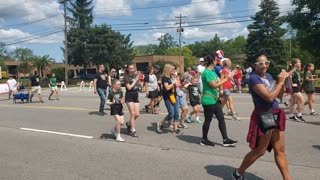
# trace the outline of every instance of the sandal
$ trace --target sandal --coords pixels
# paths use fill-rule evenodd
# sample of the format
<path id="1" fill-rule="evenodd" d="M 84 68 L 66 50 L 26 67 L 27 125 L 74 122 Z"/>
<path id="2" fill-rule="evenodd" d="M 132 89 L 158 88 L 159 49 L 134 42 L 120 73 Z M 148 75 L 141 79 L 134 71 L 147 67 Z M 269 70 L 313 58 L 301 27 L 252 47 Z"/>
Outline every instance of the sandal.
<path id="1" fill-rule="evenodd" d="M 179 130 L 181 129 L 177 129 L 172 131 L 175 132 L 173 133 L 180 135 L 178 134 L 182 134 L 183 133 Z"/>

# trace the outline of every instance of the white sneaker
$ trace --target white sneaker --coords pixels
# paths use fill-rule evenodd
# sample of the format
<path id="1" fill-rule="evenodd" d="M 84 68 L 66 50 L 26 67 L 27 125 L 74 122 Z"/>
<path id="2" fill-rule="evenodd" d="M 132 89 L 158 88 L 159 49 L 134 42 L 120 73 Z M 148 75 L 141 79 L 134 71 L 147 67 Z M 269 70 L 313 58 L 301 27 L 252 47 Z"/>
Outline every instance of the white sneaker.
<path id="1" fill-rule="evenodd" d="M 116 139 L 116 141 L 120 142 L 124 142 L 125 140 L 120 136 L 119 135 Z"/>
<path id="2" fill-rule="evenodd" d="M 233 115 L 232 120 L 237 121 L 241 120 L 240 119 L 239 117 L 235 116 L 234 117 Z"/>

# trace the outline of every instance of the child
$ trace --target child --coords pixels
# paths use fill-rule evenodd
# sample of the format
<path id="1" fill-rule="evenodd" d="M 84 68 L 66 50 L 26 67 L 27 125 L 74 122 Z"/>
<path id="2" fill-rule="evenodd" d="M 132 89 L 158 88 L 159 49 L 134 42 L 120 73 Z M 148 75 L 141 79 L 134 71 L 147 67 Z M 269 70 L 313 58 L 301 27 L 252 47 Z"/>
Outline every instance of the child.
<path id="1" fill-rule="evenodd" d="M 53 73 L 52 72 L 51 77 L 49 80 L 50 85 L 51 89 L 51 92 L 48 99 L 51 100 L 52 100 L 51 98 L 54 92 L 56 93 L 56 100 L 59 100 L 58 89 L 57 85 L 57 81 L 55 77 L 55 74 Z"/>
<path id="2" fill-rule="evenodd" d="M 195 122 L 200 124 L 203 123 L 199 120 L 200 108 L 200 95 L 199 90 L 197 86 L 198 79 L 195 76 L 191 78 L 191 83 L 189 83 L 187 88 L 189 93 L 189 97 L 190 103 L 193 108 L 193 109 L 192 113 L 191 111 L 187 119 L 187 122 L 190 123 L 192 122 L 191 116 L 195 114 L 196 115 L 196 119 Z"/>
<path id="3" fill-rule="evenodd" d="M 311 63 L 309 63 L 309 64 L 305 66 L 304 71 L 304 77 L 303 86 L 304 90 L 307 95 L 308 99 L 305 103 L 304 105 L 308 105 L 311 112 L 310 111 L 310 115 L 317 115 L 317 114 L 313 108 L 313 105 L 315 97 L 315 92 L 314 81 L 318 79 L 316 79 L 314 78 L 312 73 L 314 70 L 314 65 Z"/>
<path id="4" fill-rule="evenodd" d="M 123 114 L 124 116 L 123 109 L 124 97 L 123 93 L 121 89 L 121 84 L 120 80 L 114 80 L 112 83 L 112 89 L 108 95 L 107 102 L 107 103 L 105 104 L 110 105 L 111 112 L 109 113 L 112 115 L 114 115 L 114 117 L 117 122 L 114 128 L 114 129 L 111 130 L 111 133 L 115 136 L 116 140 L 117 141 L 122 142 L 126 141 L 120 136 L 120 132 L 121 126 L 125 125 L 124 124 L 124 119 Z"/>

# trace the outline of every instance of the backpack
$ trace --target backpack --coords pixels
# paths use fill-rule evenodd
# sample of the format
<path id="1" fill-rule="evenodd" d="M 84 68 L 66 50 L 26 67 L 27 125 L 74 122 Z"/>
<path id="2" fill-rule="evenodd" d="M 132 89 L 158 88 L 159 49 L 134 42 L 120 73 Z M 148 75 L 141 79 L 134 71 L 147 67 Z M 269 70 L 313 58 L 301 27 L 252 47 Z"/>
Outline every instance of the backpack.
<path id="1" fill-rule="evenodd" d="M 286 78 L 284 84 L 285 88 L 285 92 L 288 93 L 290 93 L 291 94 L 293 90 L 292 81 L 291 77 L 290 76 Z"/>

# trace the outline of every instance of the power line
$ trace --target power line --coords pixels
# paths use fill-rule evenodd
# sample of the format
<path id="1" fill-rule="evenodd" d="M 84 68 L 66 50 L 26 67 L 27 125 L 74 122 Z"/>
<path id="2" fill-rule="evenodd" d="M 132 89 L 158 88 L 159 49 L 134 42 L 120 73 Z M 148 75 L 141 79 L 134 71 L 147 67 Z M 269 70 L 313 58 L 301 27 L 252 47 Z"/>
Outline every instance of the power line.
<path id="1" fill-rule="evenodd" d="M 15 24 L 11 24 L 4 26 L 7 27 L 16 27 L 16 28 L 32 24 L 39 22 L 44 21 L 51 18 L 59 16 L 61 14 L 55 14 L 57 15 L 52 15 L 45 18 L 40 19 L 30 22 Z"/>
<path id="2" fill-rule="evenodd" d="M 37 39 L 48 36 L 61 32 L 63 32 L 63 30 L 58 30 L 60 31 L 57 31 L 46 34 L 31 38 L 15 42 L 9 43 L 5 43 L 6 45 L 10 45 L 19 44 L 25 42 L 26 42 Z"/>
<path id="3" fill-rule="evenodd" d="M 169 7 L 181 6 L 193 4 L 205 3 L 210 2 L 215 2 L 219 0 L 210 0 L 208 1 L 202 1 L 187 3 L 174 4 L 168 5 L 152 6 L 146 7 L 136 8 L 132 8 L 116 9 L 110 9 L 100 8 L 96 8 L 95 12 L 96 11 L 118 11 L 133 10 L 150 9 L 160 8 Z"/>

